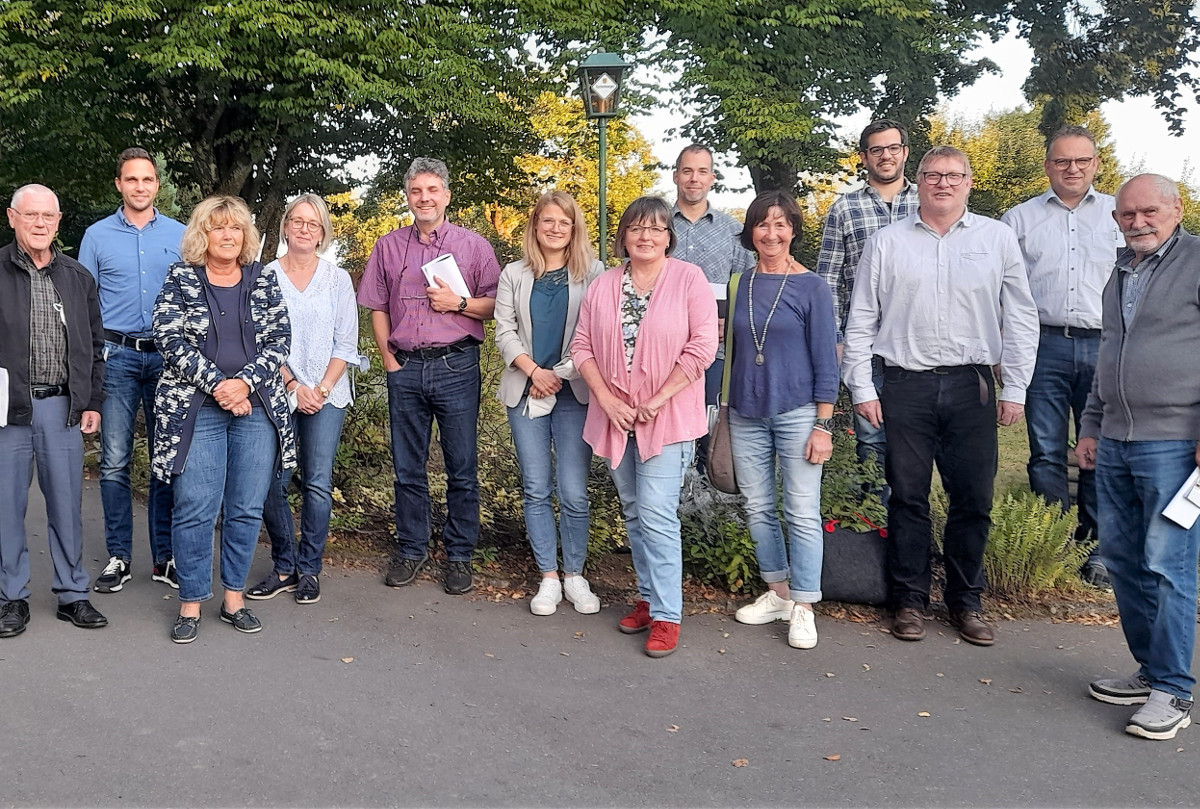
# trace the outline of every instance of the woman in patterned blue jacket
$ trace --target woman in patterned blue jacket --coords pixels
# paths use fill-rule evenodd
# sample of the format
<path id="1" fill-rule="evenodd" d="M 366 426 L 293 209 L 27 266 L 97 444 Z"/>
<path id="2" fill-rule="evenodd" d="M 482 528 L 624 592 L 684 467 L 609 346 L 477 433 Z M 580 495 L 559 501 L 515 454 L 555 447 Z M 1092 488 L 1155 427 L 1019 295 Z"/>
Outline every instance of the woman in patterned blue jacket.
<path id="1" fill-rule="evenodd" d="M 170 634 L 174 643 L 191 643 L 198 635 L 201 602 L 212 597 L 213 536 L 217 515 L 223 510 L 220 577 L 224 592 L 219 618 L 244 634 L 261 631 L 261 623 L 244 607 L 243 591 L 260 528 L 264 501 L 280 458 L 285 469 L 295 467 L 294 439 L 280 370 L 290 351 L 290 322 L 276 276 L 255 260 L 261 241 L 245 202 L 235 197 L 219 196 L 203 200 L 192 213 L 181 243 L 182 262 L 172 265 L 153 311 L 154 339 L 163 358 L 163 373 L 157 386 L 153 475 L 174 485 L 172 542 L 180 586 L 180 611 Z"/>

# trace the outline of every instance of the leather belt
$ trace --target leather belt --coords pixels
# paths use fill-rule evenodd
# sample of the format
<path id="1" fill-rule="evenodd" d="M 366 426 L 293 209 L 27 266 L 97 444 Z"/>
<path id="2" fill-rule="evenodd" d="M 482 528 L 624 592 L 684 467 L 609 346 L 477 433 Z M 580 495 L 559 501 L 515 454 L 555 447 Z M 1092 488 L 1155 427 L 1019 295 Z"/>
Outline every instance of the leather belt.
<path id="1" fill-rule="evenodd" d="M 449 345 L 415 349 L 411 351 L 398 350 L 394 352 L 395 359 L 402 364 L 413 358 L 428 360 L 440 358 L 450 354 L 463 352 L 478 346 L 478 342 L 470 337 L 465 337 Z"/>
<path id="2" fill-rule="evenodd" d="M 1040 328 L 1041 335 L 1054 336 L 1061 336 L 1071 339 L 1099 338 L 1101 335 L 1101 329 L 1094 329 L 1066 326 L 1051 326 L 1042 324 Z"/>
<path id="3" fill-rule="evenodd" d="M 905 369 L 900 366 L 893 365 L 885 362 L 883 368 L 898 370 L 908 374 L 917 375 L 949 375 L 966 372 L 972 372 L 977 375 L 980 404 L 986 406 L 990 401 L 987 379 L 992 375 L 991 367 L 986 365 L 939 366 L 931 369 L 917 371 Z"/>
<path id="4" fill-rule="evenodd" d="M 31 385 L 31 394 L 34 399 L 43 399 L 61 396 L 67 396 L 69 392 L 67 385 Z"/>
<path id="5" fill-rule="evenodd" d="M 109 330 L 105 330 L 105 339 L 113 343 L 142 352 L 154 352 L 158 350 L 152 338 L 137 338 L 128 336 L 119 332 Z"/>

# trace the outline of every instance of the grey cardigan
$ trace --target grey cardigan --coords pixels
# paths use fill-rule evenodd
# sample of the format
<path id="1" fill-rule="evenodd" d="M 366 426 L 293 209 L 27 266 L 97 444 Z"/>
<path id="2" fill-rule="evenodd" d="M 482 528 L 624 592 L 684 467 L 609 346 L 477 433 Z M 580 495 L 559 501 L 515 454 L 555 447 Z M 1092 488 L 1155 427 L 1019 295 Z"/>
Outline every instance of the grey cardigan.
<path id="1" fill-rule="evenodd" d="M 1200 440 L 1200 239 L 1181 228 L 1176 242 L 1164 255 L 1148 281 L 1128 331 L 1123 324 L 1120 271 L 1113 271 L 1103 293 L 1103 327 L 1093 385 L 1081 422 L 1080 437 L 1133 441 L 1174 440 Z"/>
<path id="2" fill-rule="evenodd" d="M 495 302 L 495 343 L 506 366 L 499 381 L 497 398 L 508 407 L 516 407 L 525 393 L 528 377 L 513 365 L 514 360 L 522 354 L 530 354 L 532 345 L 531 320 L 529 304 L 534 278 L 532 269 L 524 259 L 509 264 L 501 271 Z M 568 306 L 561 357 L 565 359 L 569 357 L 581 303 L 588 287 L 605 269 L 597 260 L 582 283 L 571 281 L 569 285 Z M 569 382 L 577 401 L 586 404 L 589 400 L 589 392 L 585 382 L 578 378 Z"/>

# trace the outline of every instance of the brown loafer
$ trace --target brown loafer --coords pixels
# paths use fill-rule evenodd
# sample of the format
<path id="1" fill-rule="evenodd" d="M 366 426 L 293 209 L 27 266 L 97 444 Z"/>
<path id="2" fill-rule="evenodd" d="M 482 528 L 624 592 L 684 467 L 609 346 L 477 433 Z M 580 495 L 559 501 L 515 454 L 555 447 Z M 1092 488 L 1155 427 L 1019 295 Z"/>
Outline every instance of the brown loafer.
<path id="1" fill-rule="evenodd" d="M 950 622 L 959 632 L 963 640 L 978 646 L 990 646 L 994 644 L 994 632 L 992 627 L 984 621 L 983 617 L 979 612 L 970 610 L 957 610 L 950 613 Z"/>
<path id="2" fill-rule="evenodd" d="M 892 622 L 891 633 L 898 639 L 908 641 L 919 641 L 923 639 L 926 633 L 923 614 L 919 609 L 909 607 L 897 610 Z"/>

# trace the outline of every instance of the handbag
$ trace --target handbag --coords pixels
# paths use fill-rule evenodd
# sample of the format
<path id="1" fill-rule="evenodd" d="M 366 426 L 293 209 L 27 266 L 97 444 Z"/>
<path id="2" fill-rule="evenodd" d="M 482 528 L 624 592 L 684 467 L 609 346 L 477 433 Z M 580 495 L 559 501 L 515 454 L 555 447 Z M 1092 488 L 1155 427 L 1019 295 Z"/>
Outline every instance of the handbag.
<path id="1" fill-rule="evenodd" d="M 730 277 L 725 335 L 725 360 L 716 423 L 710 432 L 706 470 L 707 477 L 713 487 L 726 494 L 739 494 L 734 467 L 729 420 L 728 395 L 734 348 L 733 333 L 733 315 L 737 289 L 740 281 L 741 273 L 736 273 Z"/>

